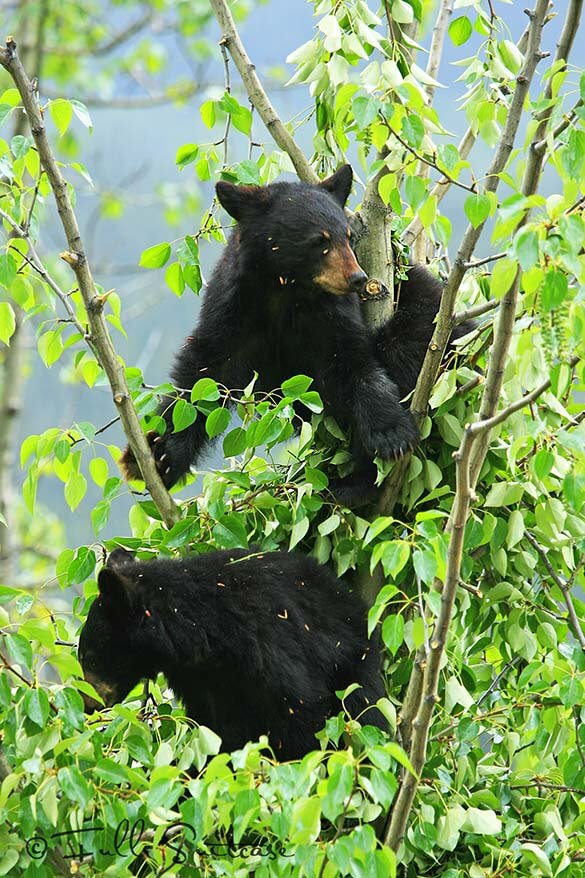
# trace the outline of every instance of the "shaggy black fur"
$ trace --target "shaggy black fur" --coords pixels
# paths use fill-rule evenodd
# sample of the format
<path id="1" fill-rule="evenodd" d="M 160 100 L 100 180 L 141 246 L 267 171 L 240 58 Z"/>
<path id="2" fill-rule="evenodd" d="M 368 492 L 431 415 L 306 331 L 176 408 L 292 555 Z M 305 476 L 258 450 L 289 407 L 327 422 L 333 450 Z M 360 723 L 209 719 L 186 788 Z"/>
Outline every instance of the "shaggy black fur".
<path id="1" fill-rule="evenodd" d="M 127 551 L 117 549 L 99 574 L 99 595 L 91 607 L 79 640 L 79 658 L 85 674 L 108 706 L 123 699 L 141 678 L 153 678 L 161 671 L 193 719 L 215 730 L 221 736 L 224 749 L 231 751 L 266 732 L 279 759 L 298 758 L 316 747 L 314 734 L 324 726 L 326 719 L 343 709 L 335 693 L 358 681 L 362 687 L 349 695 L 345 703 L 350 714 L 366 724 L 387 728 L 381 713 L 372 705 L 384 695 L 378 647 L 367 639 L 365 608 L 360 598 L 317 562 L 300 554 L 239 549 L 216 551 L 179 560 L 136 561 Z M 86 697 L 86 709 L 92 711 L 98 704 Z"/>
<path id="2" fill-rule="evenodd" d="M 216 186 L 219 201 L 238 224 L 205 292 L 198 325 L 180 351 L 171 376 L 176 387 L 189 389 L 205 375 L 231 388 L 244 388 L 258 372 L 257 389 L 269 392 L 296 373 L 310 375 L 328 413 L 351 430 L 353 453 L 360 469 L 369 460 L 367 483 L 372 489 L 375 472 L 370 463 L 375 455 L 388 459 L 401 456 L 418 442 L 418 431 L 410 413 L 399 401 L 415 387 L 441 298 L 441 284 L 422 267 L 411 267 L 407 281 L 403 281 L 398 310 L 392 320 L 372 337 L 364 322 L 357 293 L 367 280 L 353 253 L 348 219 L 343 209 L 352 184 L 352 170 L 347 164 L 321 184 L 278 183 L 265 187 L 236 186 L 222 181 Z M 168 425 L 164 437 L 150 436 L 158 466 L 166 486 L 174 485 L 200 457 L 209 441 L 203 415 L 182 432 L 173 433 L 173 399 L 165 398 L 159 410 Z M 141 477 L 132 452 L 127 448 L 120 463 L 128 479 Z"/>

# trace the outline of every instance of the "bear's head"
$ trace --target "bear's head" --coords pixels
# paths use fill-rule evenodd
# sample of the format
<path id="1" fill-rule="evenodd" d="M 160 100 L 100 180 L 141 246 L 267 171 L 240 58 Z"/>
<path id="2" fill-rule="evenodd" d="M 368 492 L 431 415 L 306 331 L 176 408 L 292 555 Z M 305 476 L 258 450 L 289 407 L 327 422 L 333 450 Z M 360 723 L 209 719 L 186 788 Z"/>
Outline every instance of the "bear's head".
<path id="1" fill-rule="evenodd" d="M 353 176 L 351 167 L 345 164 L 334 174 L 316 185 L 280 182 L 263 187 L 235 185 L 222 180 L 216 184 L 217 197 L 224 208 L 238 223 L 238 236 L 244 264 L 244 272 L 250 272 L 257 279 L 267 280 L 284 293 L 313 291 L 316 287 L 330 294 L 342 296 L 361 291 L 368 279 L 357 261 L 351 245 L 351 231 L 344 208 L 351 188 Z"/>
<path id="2" fill-rule="evenodd" d="M 122 701 L 140 680 L 151 675 L 151 669 L 144 666 L 144 660 L 136 646 L 136 641 L 144 614 L 144 609 L 138 595 L 138 581 L 134 571 L 137 567 L 134 557 L 124 549 L 118 549 L 110 554 L 106 565 L 101 570 L 98 577 L 99 592 L 90 609 L 79 639 L 78 656 L 86 680 L 91 684 L 107 706 Z M 85 711 L 89 713 L 102 707 L 96 700 L 83 694 Z"/>

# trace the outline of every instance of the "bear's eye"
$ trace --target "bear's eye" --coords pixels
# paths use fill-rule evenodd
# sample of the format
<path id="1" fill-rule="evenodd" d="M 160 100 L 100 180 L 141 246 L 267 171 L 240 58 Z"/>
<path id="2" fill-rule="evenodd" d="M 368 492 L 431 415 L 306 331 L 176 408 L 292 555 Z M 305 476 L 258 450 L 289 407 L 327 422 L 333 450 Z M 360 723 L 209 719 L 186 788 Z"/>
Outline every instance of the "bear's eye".
<path id="1" fill-rule="evenodd" d="M 330 233 L 325 230 L 323 230 L 311 236 L 310 243 L 315 245 L 324 246 L 328 245 L 331 239 Z"/>

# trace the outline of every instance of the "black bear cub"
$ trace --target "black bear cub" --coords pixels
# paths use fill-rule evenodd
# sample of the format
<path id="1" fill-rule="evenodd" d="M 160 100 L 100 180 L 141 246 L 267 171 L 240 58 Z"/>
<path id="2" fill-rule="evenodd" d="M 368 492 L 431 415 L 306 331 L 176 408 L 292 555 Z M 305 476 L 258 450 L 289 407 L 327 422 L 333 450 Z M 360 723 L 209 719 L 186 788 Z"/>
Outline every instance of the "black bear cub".
<path id="1" fill-rule="evenodd" d="M 328 570 L 302 554 L 239 549 L 215 551 L 178 560 L 136 561 L 129 552 L 119 548 L 111 554 L 98 576 L 99 594 L 90 609 L 79 640 L 79 658 L 86 677 L 108 706 L 123 699 L 139 681 L 163 673 L 190 717 L 220 734 L 224 750 L 231 751 L 266 733 L 276 756 L 282 760 L 298 758 L 317 746 L 314 734 L 324 726 L 326 719 L 343 709 L 335 692 L 355 682 L 362 684 L 345 701 L 350 715 L 364 724 L 387 728 L 384 719 L 374 703 L 385 694 L 381 677 L 379 651 L 367 638 L 365 606 Z M 86 710 L 91 711 L 100 705 L 85 696 Z"/>
<path id="2" fill-rule="evenodd" d="M 215 186 L 219 202 L 238 223 L 205 291 L 198 325 L 180 350 L 171 375 L 176 388 L 189 390 L 200 377 L 208 376 L 231 389 L 244 388 L 258 372 L 257 389 L 270 392 L 296 373 L 311 376 L 328 413 L 351 432 L 353 453 L 359 469 L 368 460 L 371 488 L 376 474 L 371 462 L 376 455 L 386 459 L 400 457 L 418 442 L 418 431 L 410 412 L 401 405 L 401 399 L 413 389 L 424 358 L 441 298 L 441 285 L 424 269 L 412 268 L 407 281 L 403 281 L 396 316 L 383 328 L 372 334 L 365 325 L 358 296 L 367 280 L 352 250 L 352 235 L 344 208 L 352 185 L 352 168 L 345 164 L 332 176 L 318 184 L 280 182 L 264 187 L 238 186 L 222 181 Z M 173 398 L 164 398 L 158 411 L 167 424 L 164 437 L 150 436 L 159 471 L 168 488 L 177 482 L 200 457 L 209 441 L 201 414 L 189 428 L 173 433 Z M 120 461 L 127 478 L 140 478 L 140 471 L 129 448 Z"/>

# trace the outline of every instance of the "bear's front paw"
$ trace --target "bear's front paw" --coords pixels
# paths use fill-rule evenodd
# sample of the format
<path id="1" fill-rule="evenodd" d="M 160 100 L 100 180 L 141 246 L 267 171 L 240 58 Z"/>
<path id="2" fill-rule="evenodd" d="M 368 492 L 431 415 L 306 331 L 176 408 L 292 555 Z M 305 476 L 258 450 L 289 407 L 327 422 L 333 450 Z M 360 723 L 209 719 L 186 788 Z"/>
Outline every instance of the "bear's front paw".
<path id="1" fill-rule="evenodd" d="M 167 488 L 171 487 L 176 480 L 173 476 L 172 469 L 167 453 L 165 451 L 165 444 L 164 437 L 153 431 L 149 431 L 146 435 L 149 444 L 154 457 L 157 468 L 163 482 Z M 128 445 L 120 458 L 119 465 L 126 481 L 144 480 L 133 452 Z"/>
<path id="2" fill-rule="evenodd" d="M 378 456 L 384 459 L 398 459 L 414 449 L 418 443 L 420 438 L 419 432 L 413 417 L 409 411 L 401 410 L 399 417 L 386 424 L 381 423 L 373 425 L 364 440 L 364 447 L 370 456 Z"/>

